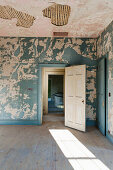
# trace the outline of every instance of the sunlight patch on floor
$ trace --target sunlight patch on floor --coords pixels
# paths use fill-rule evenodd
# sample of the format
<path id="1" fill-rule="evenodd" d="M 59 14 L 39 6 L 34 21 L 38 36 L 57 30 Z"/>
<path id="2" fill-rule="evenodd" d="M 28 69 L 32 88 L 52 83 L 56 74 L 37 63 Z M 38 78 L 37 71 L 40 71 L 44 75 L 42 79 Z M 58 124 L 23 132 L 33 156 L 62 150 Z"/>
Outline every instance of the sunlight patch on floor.
<path id="1" fill-rule="evenodd" d="M 82 144 L 69 130 L 65 130 L 49 129 L 49 131 L 54 139 L 65 156 L 68 160 L 74 170 L 105 170 L 109 170 L 109 168 L 100 160 L 95 157 L 95 155 Z"/>

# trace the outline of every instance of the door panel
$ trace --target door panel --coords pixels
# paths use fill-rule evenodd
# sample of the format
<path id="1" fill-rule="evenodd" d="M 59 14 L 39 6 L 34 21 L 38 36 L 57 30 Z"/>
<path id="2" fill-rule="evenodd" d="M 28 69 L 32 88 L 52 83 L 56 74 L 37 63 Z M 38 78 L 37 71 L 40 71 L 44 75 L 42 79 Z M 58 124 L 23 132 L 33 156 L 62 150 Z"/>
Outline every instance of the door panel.
<path id="1" fill-rule="evenodd" d="M 85 131 L 86 127 L 86 123 L 85 108 L 85 101 L 86 95 L 85 97 L 86 85 L 86 66 L 84 65 L 79 65 L 81 66 L 77 66 L 67 67 L 65 70 L 65 125 L 82 131 Z"/>
<path id="2" fill-rule="evenodd" d="M 83 116 L 84 108 L 84 104 L 82 102 L 81 97 L 79 100 L 77 97 L 76 101 L 77 100 L 75 104 L 75 113 L 79 113 L 80 114 L 75 114 L 75 120 L 77 124 L 83 124 L 84 122 L 85 117 Z"/>
<path id="3" fill-rule="evenodd" d="M 103 59 L 98 63 L 97 76 L 97 117 L 98 127 L 102 134 L 105 135 L 105 59 Z"/>
<path id="4" fill-rule="evenodd" d="M 75 115 L 73 114 L 73 110 L 75 110 L 75 107 L 73 97 L 69 99 L 67 99 L 68 105 L 67 106 L 67 110 L 69 110 L 69 115 L 68 113 L 67 118 L 70 123 L 74 121 L 72 120 L 75 120 Z"/>
<path id="5" fill-rule="evenodd" d="M 74 85 L 73 76 L 70 76 L 70 74 L 67 78 L 67 96 L 72 97 L 74 96 Z M 70 89 L 70 87 L 71 87 L 71 88 Z"/>
<path id="6" fill-rule="evenodd" d="M 75 80 L 76 84 L 75 82 L 75 96 L 78 97 L 82 98 L 83 94 L 84 94 L 83 81 L 84 77 L 81 75 L 76 75 Z"/>

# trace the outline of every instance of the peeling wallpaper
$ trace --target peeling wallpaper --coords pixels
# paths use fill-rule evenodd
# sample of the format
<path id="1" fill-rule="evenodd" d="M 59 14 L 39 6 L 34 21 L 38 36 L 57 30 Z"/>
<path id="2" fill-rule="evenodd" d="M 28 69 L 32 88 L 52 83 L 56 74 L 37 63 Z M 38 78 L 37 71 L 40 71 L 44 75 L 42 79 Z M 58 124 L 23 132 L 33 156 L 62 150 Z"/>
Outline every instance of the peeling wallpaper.
<path id="1" fill-rule="evenodd" d="M 103 58 L 101 57 L 105 56 L 107 57 L 108 65 L 108 92 L 112 93 L 111 94 L 111 97 L 108 98 L 108 118 L 107 122 L 108 126 L 107 129 L 108 127 L 107 131 L 109 131 L 112 136 L 113 134 L 113 21 L 104 31 L 99 37 L 97 41 L 97 54 L 98 58 Z M 107 95 L 108 97 L 108 94 Z"/>
<path id="2" fill-rule="evenodd" d="M 96 39 L 87 39 L 65 38 L 23 38 L 18 38 L 0 37 L 0 120 L 37 120 L 40 113 L 38 113 L 38 88 L 37 88 L 39 81 L 38 75 L 39 67 L 40 62 L 41 64 L 47 63 L 60 64 L 62 63 L 71 65 L 86 64 L 87 66 L 86 99 L 86 108 L 87 118 L 92 120 L 96 120 L 96 61 Z"/>

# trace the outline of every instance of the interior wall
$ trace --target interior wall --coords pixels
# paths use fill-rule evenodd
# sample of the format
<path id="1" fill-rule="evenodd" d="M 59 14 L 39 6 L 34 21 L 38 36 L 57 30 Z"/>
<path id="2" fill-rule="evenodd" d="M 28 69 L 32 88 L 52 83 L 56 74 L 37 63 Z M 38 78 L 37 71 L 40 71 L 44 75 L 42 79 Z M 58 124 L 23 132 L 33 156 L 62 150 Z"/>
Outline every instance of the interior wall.
<path id="1" fill-rule="evenodd" d="M 97 54 L 98 60 L 104 57 L 106 58 L 107 64 L 107 95 L 106 93 L 107 101 L 107 135 L 111 137 L 113 141 L 113 21 L 103 32 L 98 38 L 97 43 Z M 110 92 L 111 96 L 109 98 L 109 94 Z"/>
<path id="2" fill-rule="evenodd" d="M 86 64 L 87 73 L 86 88 L 86 107 L 87 119 L 92 120 L 96 120 L 96 61 L 97 57 L 96 56 L 96 39 L 87 39 L 65 38 L 30 38 L 0 37 L 0 120 L 31 120 L 40 120 L 40 114 L 38 110 L 40 103 L 40 99 L 37 97 L 39 92 L 38 93 L 39 75 L 39 63 L 45 64 L 49 63 L 56 64 L 66 64 L 71 65 Z"/>

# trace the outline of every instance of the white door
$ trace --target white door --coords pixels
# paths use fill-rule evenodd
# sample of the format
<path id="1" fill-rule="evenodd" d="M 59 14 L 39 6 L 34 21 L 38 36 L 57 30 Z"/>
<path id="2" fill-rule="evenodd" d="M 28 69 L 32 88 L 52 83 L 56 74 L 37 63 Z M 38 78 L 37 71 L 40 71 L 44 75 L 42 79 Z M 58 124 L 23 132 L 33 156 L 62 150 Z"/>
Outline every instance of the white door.
<path id="1" fill-rule="evenodd" d="M 85 131 L 86 129 L 86 115 L 85 111 L 86 101 L 86 66 L 84 65 L 78 65 L 80 66 L 76 66 L 66 67 L 65 70 L 65 126 L 67 126 L 78 130 Z"/>

